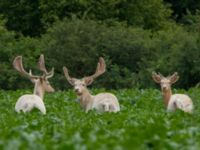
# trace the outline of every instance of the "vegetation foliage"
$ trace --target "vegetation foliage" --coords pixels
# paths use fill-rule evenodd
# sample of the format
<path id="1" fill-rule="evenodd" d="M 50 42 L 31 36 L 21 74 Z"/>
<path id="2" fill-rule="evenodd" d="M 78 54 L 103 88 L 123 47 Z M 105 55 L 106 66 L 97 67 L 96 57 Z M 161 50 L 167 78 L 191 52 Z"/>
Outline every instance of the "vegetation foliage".
<path id="1" fill-rule="evenodd" d="M 193 33 L 185 31 L 182 27 L 172 26 L 166 30 L 160 30 L 155 33 L 139 28 L 128 27 L 122 24 L 116 23 L 112 26 L 111 26 L 93 21 L 75 19 L 73 20 L 66 20 L 61 22 L 57 22 L 53 27 L 49 28 L 48 32 L 39 39 L 36 39 L 28 37 L 22 37 L 16 41 L 15 37 L 15 33 L 7 31 L 6 29 L 2 27 L 1 42 L 1 75 L 0 84 L 3 89 L 14 89 L 28 87 L 32 84 L 27 84 L 23 77 L 21 77 L 17 71 L 13 69 L 12 62 L 15 56 L 22 55 L 26 69 L 33 69 L 34 73 L 39 73 L 37 67 L 35 67 L 40 54 L 41 53 L 45 53 L 46 63 L 48 68 L 55 67 L 55 77 L 51 80 L 57 89 L 64 89 L 68 87 L 62 82 L 66 82 L 62 70 L 62 66 L 67 66 L 72 76 L 79 78 L 92 74 L 95 70 L 98 59 L 98 57 L 103 56 L 106 60 L 107 68 L 107 72 L 96 81 L 94 85 L 96 87 L 115 88 L 129 88 L 133 87 L 146 88 L 154 86 L 151 76 L 152 71 L 159 71 L 166 75 L 167 75 L 176 71 L 180 74 L 180 80 L 177 84 L 177 86 L 186 88 L 194 86 L 199 82 L 200 74 L 200 50 L 199 33 Z"/>
<path id="2" fill-rule="evenodd" d="M 13 69 L 12 64 L 13 58 L 17 55 L 22 55 L 26 69 L 32 68 L 35 73 L 39 73 L 35 65 L 40 53 L 44 53 L 46 57 L 48 67 L 55 66 L 56 72 L 53 82 L 57 89 L 64 89 L 68 87 L 63 83 L 65 79 L 62 72 L 62 66 L 65 65 L 69 68 L 71 74 L 76 77 L 81 77 L 93 73 L 97 63 L 98 57 L 102 56 L 106 59 L 107 71 L 94 85 L 96 87 L 115 88 L 117 89 L 135 87 L 142 88 L 153 87 L 154 85 L 151 79 L 151 73 L 153 70 L 161 72 L 166 75 L 170 74 L 176 71 L 180 74 L 180 80 L 176 87 L 187 88 L 198 86 L 200 75 L 200 45 L 199 10 L 200 6 L 198 1 L 194 0 L 187 1 L 153 0 L 102 0 L 98 1 L 86 0 L 67 0 L 54 1 L 38 0 L 32 1 L 28 0 L 12 1 L 2 0 L 0 3 L 0 40 L 0 85 L 1 89 L 12 89 L 25 88 L 29 87 L 21 76 Z"/>
<path id="3" fill-rule="evenodd" d="M 173 150 L 180 149 L 198 149 L 200 145 L 199 139 L 200 137 L 199 117 L 200 111 L 199 107 L 200 89 L 192 88 L 187 92 L 183 90 L 174 90 L 177 92 L 186 93 L 190 95 L 194 102 L 195 108 L 194 114 L 190 115 L 180 111 L 176 111 L 176 113 L 168 113 L 166 112 L 160 91 L 151 89 L 143 90 L 133 89 L 112 91 L 119 99 L 121 106 L 121 111 L 118 113 L 106 113 L 100 114 L 94 111 L 91 111 L 86 115 L 75 100 L 76 98 L 75 94 L 72 90 L 49 94 L 45 96 L 45 103 L 47 110 L 47 114 L 43 115 L 36 108 L 33 112 L 25 114 L 17 114 L 14 110 L 14 106 L 17 99 L 22 95 L 26 93 L 31 93 L 31 91 L 0 91 L 0 107 L 1 111 L 0 120 L 1 118 L 0 131 L 1 135 L 0 140 L 0 149 L 10 150 L 11 149 L 28 149 L 32 150 L 36 149 L 40 150 L 47 149 L 74 149 L 78 150 L 93 149 L 99 150 L 124 149 L 169 149 Z M 99 90 L 92 90 L 92 93 L 96 93 L 104 91 L 104 89 Z"/>

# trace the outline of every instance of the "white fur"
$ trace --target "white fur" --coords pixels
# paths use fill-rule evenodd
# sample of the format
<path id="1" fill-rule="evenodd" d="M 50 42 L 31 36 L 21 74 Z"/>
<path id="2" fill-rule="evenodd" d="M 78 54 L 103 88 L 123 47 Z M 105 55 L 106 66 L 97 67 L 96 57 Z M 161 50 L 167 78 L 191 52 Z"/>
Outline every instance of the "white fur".
<path id="1" fill-rule="evenodd" d="M 30 112 L 33 108 L 37 108 L 38 109 L 44 114 L 46 114 L 46 109 L 42 99 L 38 96 L 33 94 L 27 94 L 22 96 L 21 96 L 16 103 L 15 108 L 16 112 L 18 112 L 18 113 L 22 110 L 24 112 Z"/>
<path id="2" fill-rule="evenodd" d="M 102 93 L 98 94 L 92 97 L 92 101 L 93 100 L 91 109 L 96 109 L 97 111 L 104 112 L 115 112 L 120 111 L 120 108 L 119 103 L 115 95 L 114 95 L 110 93 Z"/>
<path id="3" fill-rule="evenodd" d="M 175 94 L 171 96 L 168 104 L 167 109 L 169 111 L 175 111 L 177 108 L 183 110 L 185 112 L 192 113 L 193 109 L 193 105 L 192 101 L 190 97 L 184 94 Z"/>

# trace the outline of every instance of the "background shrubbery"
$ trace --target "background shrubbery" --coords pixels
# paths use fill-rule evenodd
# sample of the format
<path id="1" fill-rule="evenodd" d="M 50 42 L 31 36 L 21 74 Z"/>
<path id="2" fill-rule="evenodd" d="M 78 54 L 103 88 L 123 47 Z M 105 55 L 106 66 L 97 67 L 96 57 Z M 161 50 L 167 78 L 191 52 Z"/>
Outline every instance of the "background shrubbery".
<path id="1" fill-rule="evenodd" d="M 196 11 L 192 10 L 191 3 L 187 5 L 181 5 L 181 9 L 175 6 L 181 4 L 173 2 L 157 0 L 133 1 L 111 1 L 103 0 L 96 2 L 88 0 L 80 1 L 70 1 L 50 2 L 42 1 L 39 3 L 35 2 L 21 1 L 15 3 L 2 0 L 0 3 L 0 12 L 1 16 L 0 31 L 0 87 L 3 89 L 11 89 L 24 88 L 32 86 L 12 68 L 12 61 L 16 55 L 22 55 L 24 59 L 24 64 L 27 69 L 32 68 L 34 73 L 39 73 L 37 69 L 37 61 L 41 53 L 45 54 L 47 68 L 55 67 L 55 76 L 52 80 L 54 86 L 58 89 L 64 89 L 69 86 L 63 75 L 62 68 L 65 65 L 69 68 L 71 76 L 80 77 L 94 73 L 99 56 L 104 56 L 107 66 L 107 72 L 96 80 L 93 85 L 94 87 L 115 88 L 127 88 L 134 87 L 145 88 L 155 86 L 151 78 L 151 71 L 159 71 L 166 75 L 170 74 L 176 71 L 180 74 L 180 80 L 176 85 L 177 87 L 188 88 L 197 85 L 200 80 L 200 40 L 199 19 L 198 2 L 195 7 Z"/>

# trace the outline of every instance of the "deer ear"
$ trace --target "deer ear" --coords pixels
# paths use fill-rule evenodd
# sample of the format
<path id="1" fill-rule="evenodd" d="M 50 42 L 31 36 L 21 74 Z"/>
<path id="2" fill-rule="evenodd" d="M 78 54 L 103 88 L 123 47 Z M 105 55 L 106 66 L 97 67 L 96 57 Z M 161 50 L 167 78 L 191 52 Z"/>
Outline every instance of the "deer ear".
<path id="1" fill-rule="evenodd" d="M 92 84 L 93 80 L 94 82 L 93 78 L 84 78 L 84 81 L 87 86 L 91 84 Z"/>
<path id="2" fill-rule="evenodd" d="M 30 79 L 32 83 L 36 83 L 36 82 L 38 79 L 39 78 L 30 77 Z"/>
<path id="3" fill-rule="evenodd" d="M 76 79 L 75 78 L 71 78 L 67 80 L 69 81 L 68 82 L 73 86 L 74 86 Z"/>
<path id="4" fill-rule="evenodd" d="M 153 79 L 156 83 L 160 83 L 162 78 L 160 75 L 155 72 L 152 72 L 152 77 Z"/>

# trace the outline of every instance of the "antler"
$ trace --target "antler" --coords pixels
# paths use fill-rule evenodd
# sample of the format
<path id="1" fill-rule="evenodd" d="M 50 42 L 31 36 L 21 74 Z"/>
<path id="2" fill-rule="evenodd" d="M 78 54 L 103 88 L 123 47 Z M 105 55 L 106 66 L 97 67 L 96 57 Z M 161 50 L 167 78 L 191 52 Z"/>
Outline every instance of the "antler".
<path id="1" fill-rule="evenodd" d="M 101 57 L 100 56 L 99 61 L 97 65 L 96 71 L 93 75 L 85 77 L 84 78 L 87 84 L 88 85 L 92 83 L 93 79 L 104 73 L 105 71 L 106 66 L 105 63 L 104 59 Z M 75 78 L 71 78 L 68 72 L 68 69 L 65 67 L 63 67 L 63 71 L 65 76 L 70 84 L 73 85 L 74 85 L 75 80 L 78 80 Z"/>
<path id="2" fill-rule="evenodd" d="M 49 72 L 48 73 L 45 66 L 44 55 L 42 54 L 41 53 L 38 64 L 39 69 L 43 72 L 45 77 L 50 78 L 54 75 L 54 68 L 51 68 L 53 69 Z"/>
<path id="3" fill-rule="evenodd" d="M 64 74 L 66 78 L 71 85 L 74 85 L 74 78 L 71 78 L 68 72 L 68 70 L 64 65 L 63 70 Z"/>
<path id="4" fill-rule="evenodd" d="M 30 73 L 27 73 L 24 69 L 22 62 L 22 56 L 19 56 L 15 57 L 15 58 L 13 62 L 13 67 L 23 75 L 24 75 L 30 78 L 39 78 L 39 76 L 32 75 L 31 71 L 30 69 Z"/>
<path id="5" fill-rule="evenodd" d="M 38 66 L 40 70 L 46 74 L 47 74 L 47 71 L 45 65 L 44 56 L 45 55 L 41 54 L 38 62 Z"/>
<path id="6" fill-rule="evenodd" d="M 97 65 L 96 71 L 93 75 L 85 77 L 88 78 L 92 78 L 93 79 L 99 76 L 105 72 L 106 70 L 106 65 L 104 60 L 101 56 L 99 59 L 99 61 Z"/>

